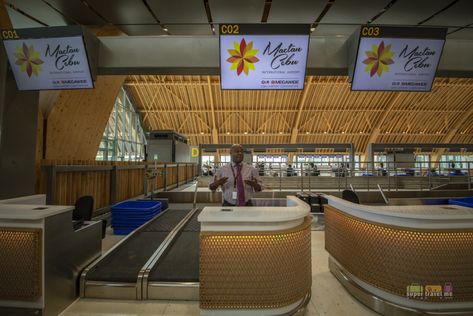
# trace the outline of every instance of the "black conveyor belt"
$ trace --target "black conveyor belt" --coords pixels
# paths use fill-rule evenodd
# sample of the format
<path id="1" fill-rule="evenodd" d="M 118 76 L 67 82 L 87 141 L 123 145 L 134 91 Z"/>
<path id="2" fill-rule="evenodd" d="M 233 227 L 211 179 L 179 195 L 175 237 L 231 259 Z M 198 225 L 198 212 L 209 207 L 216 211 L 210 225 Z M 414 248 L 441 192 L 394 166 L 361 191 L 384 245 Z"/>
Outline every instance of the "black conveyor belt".
<path id="1" fill-rule="evenodd" d="M 169 210 L 163 214 L 152 220 L 138 232 L 129 238 L 116 249 L 91 269 L 87 275 L 87 280 L 117 282 L 128 282 L 133 283 L 137 281 L 138 274 L 140 270 L 164 240 L 169 233 L 191 210 Z"/>
<path id="2" fill-rule="evenodd" d="M 151 271 L 148 280 L 151 282 L 199 282 L 199 244 L 200 224 L 197 220 L 200 210 L 194 214 L 189 222 L 185 225 L 172 245 L 154 267 Z"/>

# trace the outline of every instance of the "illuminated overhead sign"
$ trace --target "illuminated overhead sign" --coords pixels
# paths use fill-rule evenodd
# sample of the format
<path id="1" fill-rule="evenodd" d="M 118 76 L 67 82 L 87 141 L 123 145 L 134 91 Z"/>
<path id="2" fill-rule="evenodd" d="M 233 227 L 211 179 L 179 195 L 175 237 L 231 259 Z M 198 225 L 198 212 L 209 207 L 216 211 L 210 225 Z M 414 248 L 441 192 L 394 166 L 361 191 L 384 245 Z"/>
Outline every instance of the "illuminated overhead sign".
<path id="1" fill-rule="evenodd" d="M 281 25 L 273 24 L 263 25 L 241 24 L 224 24 L 219 26 L 220 36 L 220 57 L 221 89 L 251 89 L 260 90 L 271 89 L 292 90 L 303 89 L 307 60 L 310 29 L 310 25 Z"/>
<path id="2" fill-rule="evenodd" d="M 391 27 L 372 25 L 362 25 L 354 40 L 356 46 L 356 39 L 359 37 L 352 79 L 352 90 L 378 90 L 401 91 L 430 91 L 441 56 L 447 29 L 441 28 L 399 27 Z"/>
<path id="3" fill-rule="evenodd" d="M 68 89 L 79 89 L 94 88 L 82 31 L 81 27 L 60 27 L 58 28 L 46 28 L 2 30 L 1 34 L 8 59 L 19 90 L 45 90 Z"/>

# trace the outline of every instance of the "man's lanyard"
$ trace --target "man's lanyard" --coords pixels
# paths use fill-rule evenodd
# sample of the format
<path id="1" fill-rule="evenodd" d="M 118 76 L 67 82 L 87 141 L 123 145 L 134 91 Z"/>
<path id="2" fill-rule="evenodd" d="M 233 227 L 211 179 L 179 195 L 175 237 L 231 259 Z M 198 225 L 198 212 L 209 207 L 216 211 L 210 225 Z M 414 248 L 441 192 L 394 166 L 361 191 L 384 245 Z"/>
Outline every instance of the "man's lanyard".
<path id="1" fill-rule="evenodd" d="M 231 163 L 231 168 L 234 180 L 234 188 L 236 188 L 236 184 L 237 178 L 236 178 L 234 169 L 232 164 Z M 242 164 L 240 167 L 240 171 L 239 175 L 241 176 L 242 170 Z"/>

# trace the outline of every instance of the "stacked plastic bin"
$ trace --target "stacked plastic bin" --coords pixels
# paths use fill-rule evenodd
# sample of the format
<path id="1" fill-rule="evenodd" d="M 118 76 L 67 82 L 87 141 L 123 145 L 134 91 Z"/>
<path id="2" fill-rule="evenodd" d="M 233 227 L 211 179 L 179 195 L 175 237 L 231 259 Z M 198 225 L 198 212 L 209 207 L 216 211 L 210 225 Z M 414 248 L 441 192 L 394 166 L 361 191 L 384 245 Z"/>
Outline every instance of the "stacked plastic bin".
<path id="1" fill-rule="evenodd" d="M 162 206 L 160 201 L 127 201 L 116 204 L 112 207 L 112 225 L 115 235 L 124 235 L 128 234 L 140 226 L 154 217 L 161 212 Z"/>
<path id="2" fill-rule="evenodd" d="M 448 200 L 449 204 L 452 204 L 467 207 L 473 208 L 473 197 L 468 197 L 466 198 L 462 198 L 450 199 Z"/>

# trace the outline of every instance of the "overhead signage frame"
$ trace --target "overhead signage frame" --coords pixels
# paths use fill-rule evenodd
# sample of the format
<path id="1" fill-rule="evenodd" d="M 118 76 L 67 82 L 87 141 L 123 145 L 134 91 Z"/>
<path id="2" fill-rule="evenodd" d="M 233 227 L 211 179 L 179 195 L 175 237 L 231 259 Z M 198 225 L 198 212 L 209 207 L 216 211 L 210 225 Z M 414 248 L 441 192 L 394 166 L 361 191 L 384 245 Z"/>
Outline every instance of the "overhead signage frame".
<path id="1" fill-rule="evenodd" d="M 443 28 L 402 27 L 375 25 L 362 25 L 352 37 L 349 42 L 350 68 L 351 89 L 355 91 L 406 91 L 427 92 L 431 91 L 433 82 L 443 50 L 447 29 Z"/>
<path id="2" fill-rule="evenodd" d="M 289 25 L 277 24 L 220 24 L 219 29 L 220 73 L 221 89 L 252 90 L 302 90 L 304 86 L 308 54 L 310 29 L 310 24 L 293 24 Z"/>
<path id="3" fill-rule="evenodd" d="M 72 89 L 86 89 L 93 88 L 93 80 L 96 76 L 99 40 L 82 26 L 65 26 L 63 27 L 54 27 L 2 30 L 0 32 L 8 59 L 19 90 L 49 90 Z"/>

